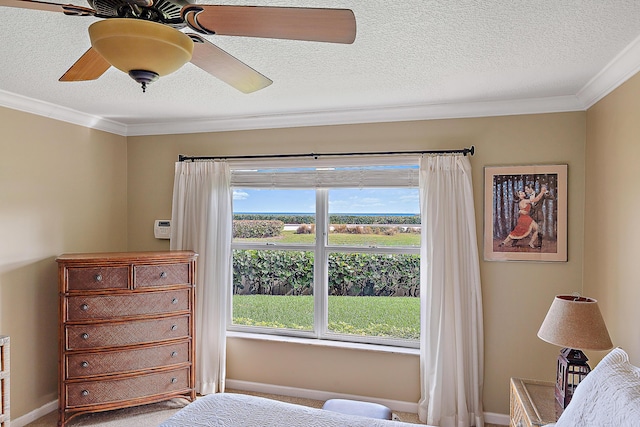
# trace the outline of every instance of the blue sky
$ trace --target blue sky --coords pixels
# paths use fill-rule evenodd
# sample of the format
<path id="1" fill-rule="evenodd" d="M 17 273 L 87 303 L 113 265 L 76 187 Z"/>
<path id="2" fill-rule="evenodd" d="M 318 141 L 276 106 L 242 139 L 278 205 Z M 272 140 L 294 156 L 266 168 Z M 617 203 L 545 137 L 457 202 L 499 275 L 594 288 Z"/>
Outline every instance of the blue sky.
<path id="1" fill-rule="evenodd" d="M 386 214 L 408 213 L 419 214 L 419 197 L 417 188 L 397 189 L 375 189 L 367 188 L 365 189 L 331 189 L 329 195 L 330 213 L 348 213 L 363 214 L 367 213 Z M 241 213 L 313 213 L 315 209 L 315 190 L 281 190 L 259 189 L 235 189 L 234 194 L 234 212 Z"/>

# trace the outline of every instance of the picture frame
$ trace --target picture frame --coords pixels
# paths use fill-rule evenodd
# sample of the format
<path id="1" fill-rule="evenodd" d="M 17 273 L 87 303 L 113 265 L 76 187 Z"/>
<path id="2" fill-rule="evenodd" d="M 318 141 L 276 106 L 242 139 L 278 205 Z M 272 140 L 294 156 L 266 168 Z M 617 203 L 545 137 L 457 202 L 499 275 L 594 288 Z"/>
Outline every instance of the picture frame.
<path id="1" fill-rule="evenodd" d="M 507 166 L 485 166 L 484 189 L 484 259 L 488 261 L 544 261 L 567 262 L 567 165 L 555 165 Z"/>

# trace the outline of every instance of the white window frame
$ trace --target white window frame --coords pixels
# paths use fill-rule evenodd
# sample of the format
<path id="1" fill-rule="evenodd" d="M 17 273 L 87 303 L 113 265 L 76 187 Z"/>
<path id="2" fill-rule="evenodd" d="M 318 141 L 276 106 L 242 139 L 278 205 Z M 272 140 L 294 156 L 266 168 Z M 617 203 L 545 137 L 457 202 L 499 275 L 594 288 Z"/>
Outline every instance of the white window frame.
<path id="1" fill-rule="evenodd" d="M 313 162 L 318 169 L 319 175 L 307 180 L 302 186 L 299 177 L 274 174 L 268 175 L 276 182 L 265 182 L 264 178 L 252 181 L 252 175 L 258 169 L 289 167 L 308 167 L 307 162 L 276 162 L 277 166 L 273 163 L 259 162 L 246 162 L 231 164 L 233 189 L 247 188 L 316 189 L 316 236 L 314 245 L 298 244 L 287 244 L 252 242 L 232 243 L 232 250 L 265 250 L 310 251 L 314 252 L 314 331 L 308 331 L 240 325 L 234 325 L 232 319 L 232 306 L 228 311 L 227 331 L 296 337 L 413 348 L 419 348 L 419 340 L 414 340 L 340 334 L 328 331 L 328 258 L 330 253 L 362 253 L 411 254 L 420 255 L 420 247 L 377 247 L 329 245 L 327 232 L 329 228 L 329 188 L 352 188 L 356 187 L 371 188 L 389 187 L 394 188 L 403 187 L 418 188 L 417 169 L 407 170 L 406 175 L 397 180 L 383 174 L 379 177 L 366 177 L 354 186 L 354 177 L 358 179 L 359 172 L 349 172 L 350 178 L 344 175 L 338 176 L 335 187 L 331 180 L 332 171 L 325 169 L 355 163 L 354 166 L 391 165 L 418 165 L 418 159 L 412 156 L 410 161 L 406 157 L 378 158 L 373 162 L 369 159 L 346 159 L 349 161 L 337 162 L 333 158 L 329 164 L 320 164 Z M 242 177 L 234 183 L 233 172 Z M 374 186 L 368 185 L 372 180 L 380 184 Z"/>

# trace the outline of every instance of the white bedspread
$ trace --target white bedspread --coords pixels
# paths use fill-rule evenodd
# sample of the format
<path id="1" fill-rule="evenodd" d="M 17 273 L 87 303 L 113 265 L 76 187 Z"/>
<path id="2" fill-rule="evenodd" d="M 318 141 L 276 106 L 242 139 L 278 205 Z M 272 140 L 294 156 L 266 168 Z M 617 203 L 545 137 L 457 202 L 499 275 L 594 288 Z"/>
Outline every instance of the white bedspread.
<path id="1" fill-rule="evenodd" d="M 577 387 L 571 401 L 555 424 L 551 424 L 548 426 L 565 427 L 640 427 L 640 368 L 632 365 L 626 352 L 620 348 L 616 348 L 609 353 Z"/>
<path id="2" fill-rule="evenodd" d="M 260 397 L 239 394 L 225 393 L 206 395 L 186 406 L 160 425 L 159 427 L 307 427 L 413 427 L 417 425 L 401 422 L 375 419 L 341 414 L 325 410 L 277 401 Z"/>

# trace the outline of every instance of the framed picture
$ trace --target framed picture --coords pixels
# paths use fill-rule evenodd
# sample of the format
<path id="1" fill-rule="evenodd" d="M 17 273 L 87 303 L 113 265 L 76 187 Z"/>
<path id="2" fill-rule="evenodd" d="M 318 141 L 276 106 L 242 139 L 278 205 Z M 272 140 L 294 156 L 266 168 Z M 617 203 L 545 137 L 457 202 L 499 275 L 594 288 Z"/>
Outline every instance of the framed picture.
<path id="1" fill-rule="evenodd" d="M 484 198 L 484 260 L 495 261 L 567 261 L 567 165 L 535 165 L 533 166 L 515 166 L 485 167 Z"/>

